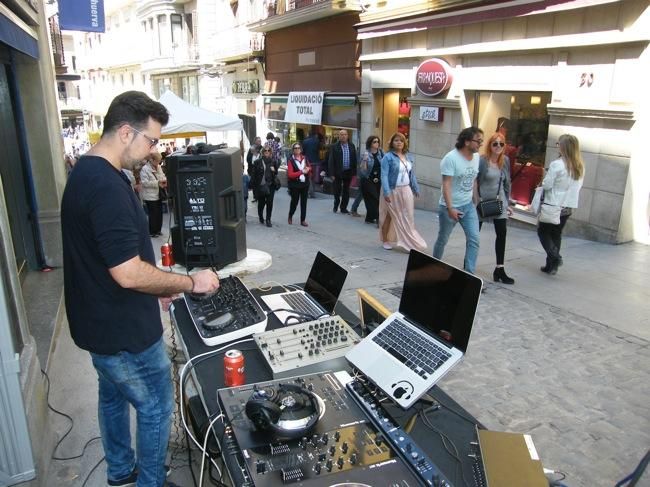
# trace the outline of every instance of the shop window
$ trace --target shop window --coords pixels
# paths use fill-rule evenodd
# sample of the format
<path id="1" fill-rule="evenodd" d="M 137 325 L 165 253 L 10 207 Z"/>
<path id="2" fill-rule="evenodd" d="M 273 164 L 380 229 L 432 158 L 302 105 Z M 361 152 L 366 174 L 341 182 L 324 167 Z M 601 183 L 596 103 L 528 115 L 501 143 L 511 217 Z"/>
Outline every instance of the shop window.
<path id="1" fill-rule="evenodd" d="M 472 123 L 484 131 L 486 139 L 495 132 L 501 132 L 506 140 L 506 154 L 510 160 L 512 186 L 510 197 L 518 208 L 527 210 L 535 189 L 543 178 L 548 134 L 549 118 L 546 108 L 551 99 L 551 94 L 546 92 L 503 92 L 467 91 L 466 96 Z"/>
<path id="2" fill-rule="evenodd" d="M 408 141 L 409 138 L 410 124 L 410 120 L 411 108 L 407 98 L 405 97 L 400 100 L 398 111 L 398 124 L 397 131 L 405 136 Z"/>

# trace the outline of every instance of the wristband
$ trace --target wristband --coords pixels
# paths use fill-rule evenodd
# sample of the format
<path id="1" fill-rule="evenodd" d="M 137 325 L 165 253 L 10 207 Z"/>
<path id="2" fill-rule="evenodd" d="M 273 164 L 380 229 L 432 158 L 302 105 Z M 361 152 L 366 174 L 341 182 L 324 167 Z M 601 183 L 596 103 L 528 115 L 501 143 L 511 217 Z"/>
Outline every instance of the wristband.
<path id="1" fill-rule="evenodd" d="M 194 293 L 195 286 L 195 282 L 192 276 L 193 275 L 188 275 L 188 276 L 191 280 L 192 284 L 192 288 L 190 292 L 190 293 Z"/>

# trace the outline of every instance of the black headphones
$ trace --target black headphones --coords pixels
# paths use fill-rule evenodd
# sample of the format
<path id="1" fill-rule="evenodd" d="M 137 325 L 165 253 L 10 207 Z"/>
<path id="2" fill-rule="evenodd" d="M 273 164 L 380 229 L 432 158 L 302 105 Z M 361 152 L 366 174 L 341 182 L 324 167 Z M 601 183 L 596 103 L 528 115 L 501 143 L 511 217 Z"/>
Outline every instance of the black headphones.
<path id="1" fill-rule="evenodd" d="M 318 399 L 314 393 L 297 385 L 289 384 L 279 384 L 276 393 L 270 395 L 263 389 L 255 391 L 245 405 L 245 411 L 246 415 L 252 422 L 257 430 L 273 432 L 276 437 L 286 439 L 292 439 L 302 437 L 315 426 L 320 416 L 320 408 Z M 314 412 L 305 425 L 299 428 L 286 428 L 278 424 L 283 413 L 282 403 L 285 397 L 290 396 L 286 392 L 298 394 L 308 398 Z"/>

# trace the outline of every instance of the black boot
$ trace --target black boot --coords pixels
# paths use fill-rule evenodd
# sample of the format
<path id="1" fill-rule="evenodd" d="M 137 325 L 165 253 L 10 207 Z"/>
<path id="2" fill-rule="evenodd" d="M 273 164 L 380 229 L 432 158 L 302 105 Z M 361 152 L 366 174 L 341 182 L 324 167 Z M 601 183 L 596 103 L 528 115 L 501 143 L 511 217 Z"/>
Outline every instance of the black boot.
<path id="1" fill-rule="evenodd" d="M 268 227 L 272 227 L 272 224 L 270 218 L 266 220 L 266 226 Z"/>
<path id="2" fill-rule="evenodd" d="M 266 223 L 265 222 L 264 218 L 261 216 L 259 216 L 259 222 L 262 224 Z"/>
<path id="3" fill-rule="evenodd" d="M 557 273 L 558 265 L 553 259 L 547 257 L 546 261 L 546 265 L 540 268 L 541 271 L 550 275 L 554 275 Z"/>
<path id="4" fill-rule="evenodd" d="M 496 267 L 493 273 L 493 279 L 496 283 L 500 281 L 505 284 L 514 284 L 515 280 L 508 276 L 505 272 L 504 268 L 502 267 Z"/>

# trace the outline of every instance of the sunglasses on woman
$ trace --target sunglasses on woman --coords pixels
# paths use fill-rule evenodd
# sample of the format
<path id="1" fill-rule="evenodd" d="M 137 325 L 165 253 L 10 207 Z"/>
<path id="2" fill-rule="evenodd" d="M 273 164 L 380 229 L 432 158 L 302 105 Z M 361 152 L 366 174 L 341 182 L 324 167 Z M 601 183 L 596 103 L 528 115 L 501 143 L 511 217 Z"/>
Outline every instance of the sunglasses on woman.
<path id="1" fill-rule="evenodd" d="M 506 144 L 503 142 L 502 142 L 495 141 L 491 143 L 492 147 L 502 147 Z"/>

